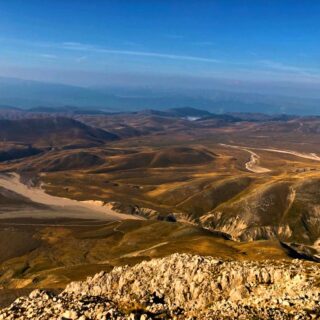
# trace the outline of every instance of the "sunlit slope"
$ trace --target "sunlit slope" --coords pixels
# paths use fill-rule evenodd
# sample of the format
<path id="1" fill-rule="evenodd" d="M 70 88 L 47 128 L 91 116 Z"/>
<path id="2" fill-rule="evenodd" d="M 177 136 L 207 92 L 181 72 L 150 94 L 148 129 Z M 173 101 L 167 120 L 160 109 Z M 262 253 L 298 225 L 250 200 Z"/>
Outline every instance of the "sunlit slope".
<path id="1" fill-rule="evenodd" d="M 285 241 L 316 245 L 319 237 L 318 195 L 317 191 L 320 172 L 318 137 L 319 120 L 315 118 L 282 118 L 278 120 L 229 122 L 225 119 L 207 118 L 194 121 L 168 116 L 161 116 L 146 112 L 141 114 L 127 114 L 112 116 L 97 116 L 81 117 L 82 122 L 88 120 L 89 124 L 99 126 L 103 123 L 103 129 L 114 131 L 120 123 L 140 132 L 129 138 L 124 136 L 120 140 L 92 145 L 84 147 L 73 145 L 72 149 L 68 148 L 56 148 L 23 158 L 0 163 L 0 171 L 17 171 L 23 175 L 36 177 L 37 181 L 41 181 L 46 191 L 53 195 L 80 200 L 99 200 L 105 202 L 116 202 L 119 209 L 127 213 L 137 212 L 137 208 L 146 208 L 154 210 L 151 218 L 173 214 L 178 221 L 190 223 L 204 227 L 212 231 L 222 231 L 237 240 L 279 239 Z M 85 131 L 96 132 L 96 128 L 87 129 L 88 125 Z M 258 167 L 266 170 L 254 170 Z"/>
<path id="2" fill-rule="evenodd" d="M 319 198 L 316 193 L 320 172 L 320 162 L 287 154 L 265 151 L 255 151 L 259 156 L 260 165 L 269 169 L 267 173 L 255 173 L 248 170 L 245 165 L 251 159 L 247 151 L 227 148 L 217 145 L 205 148 L 197 144 L 186 148 L 177 147 L 171 148 L 142 148 L 133 150 L 118 148 L 93 148 L 85 152 L 73 150 L 63 153 L 59 151 L 46 156 L 36 157 L 29 162 L 14 164 L 13 168 L 38 170 L 48 192 L 63 197 L 68 197 L 80 200 L 99 200 L 107 202 L 120 202 L 122 208 L 138 206 L 155 210 L 161 214 L 174 213 L 178 220 L 200 225 L 211 230 L 218 230 L 229 234 L 236 240 L 280 239 L 284 241 L 295 241 L 307 244 L 314 244 L 319 236 L 319 227 L 317 205 Z"/>
<path id="3" fill-rule="evenodd" d="M 72 280 L 83 279 L 88 275 L 103 270 L 109 270 L 115 265 L 134 264 L 142 260 L 165 256 L 175 252 L 182 252 L 236 259 L 258 259 L 273 258 L 278 259 L 287 258 L 286 252 L 275 242 L 265 241 L 253 243 L 249 246 L 245 243 L 239 243 L 224 239 L 220 236 L 215 235 L 208 231 L 195 227 L 182 224 L 156 221 L 123 221 L 100 225 L 90 224 L 86 226 L 71 227 L 65 226 L 55 227 L 16 225 L 10 228 L 0 227 L 0 239 L 12 239 L 11 244 L 6 247 L 6 255 L 2 257 L 0 265 L 0 285 L 5 288 L 42 287 L 61 287 Z"/>

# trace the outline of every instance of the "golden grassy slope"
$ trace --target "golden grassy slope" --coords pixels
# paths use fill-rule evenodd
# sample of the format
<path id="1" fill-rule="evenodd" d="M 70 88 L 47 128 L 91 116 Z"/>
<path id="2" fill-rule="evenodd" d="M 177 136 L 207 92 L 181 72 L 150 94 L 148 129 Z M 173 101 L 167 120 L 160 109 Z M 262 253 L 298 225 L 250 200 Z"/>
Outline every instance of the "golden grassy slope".
<path id="1" fill-rule="evenodd" d="M 234 242 L 215 235 L 210 232 L 193 226 L 159 221 L 128 221 L 113 222 L 102 225 L 92 225 L 75 227 L 61 226 L 54 227 L 34 226 L 20 226 L 0 228 L 0 236 L 12 238 L 14 244 L 7 251 L 7 258 L 0 263 L 0 285 L 4 288 L 9 288 L 13 289 L 31 287 L 48 287 L 59 288 L 74 280 L 84 279 L 86 276 L 102 270 L 109 270 L 115 265 L 133 264 L 148 259 L 165 256 L 175 252 L 184 252 L 205 255 L 209 255 L 227 259 L 251 259 L 256 260 L 270 258 L 277 259 L 288 258 L 285 252 L 277 242 L 266 241 L 256 242 L 251 244 Z M 31 241 L 25 241 L 26 234 Z M 25 247 L 20 247 L 23 242 Z"/>

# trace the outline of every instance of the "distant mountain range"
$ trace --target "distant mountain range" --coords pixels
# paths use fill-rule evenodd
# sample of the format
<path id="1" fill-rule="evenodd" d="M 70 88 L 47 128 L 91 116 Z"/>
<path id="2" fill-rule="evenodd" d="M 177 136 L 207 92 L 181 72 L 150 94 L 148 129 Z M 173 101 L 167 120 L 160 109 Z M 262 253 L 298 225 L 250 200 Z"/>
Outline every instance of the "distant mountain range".
<path id="1" fill-rule="evenodd" d="M 320 115 L 320 100 L 316 99 L 278 96 L 244 93 L 240 93 L 214 90 L 201 92 L 199 91 L 174 91 L 131 89 L 130 92 L 124 88 L 87 88 L 60 84 L 46 83 L 34 81 L 0 77 L 0 106 L 7 107 L 32 108 L 35 112 L 39 110 L 49 112 L 53 108 L 59 107 L 76 113 L 77 107 L 86 110 L 91 113 L 93 109 L 104 112 L 113 112 L 134 111 L 146 109 L 153 109 L 160 110 L 189 107 L 199 108 L 216 113 L 244 112 L 249 113 L 285 114 L 297 114 L 301 115 L 310 114 Z"/>
<path id="2" fill-rule="evenodd" d="M 285 121 L 295 118 L 299 118 L 302 116 L 294 115 L 276 114 L 254 113 L 234 112 L 218 114 L 206 110 L 189 107 L 173 108 L 163 110 L 147 109 L 135 111 L 109 112 L 102 110 L 69 106 L 59 107 L 38 107 L 25 109 L 7 106 L 0 106 L 0 120 L 37 119 L 56 117 L 76 118 L 75 119 L 87 116 L 108 116 L 109 119 L 116 115 L 124 117 L 132 117 L 132 116 L 152 118 L 157 119 L 161 122 L 160 119 L 169 118 L 167 119 L 178 118 L 193 121 L 214 119 L 226 122 L 230 122 L 251 121 L 255 122 L 266 121 Z M 105 117 L 101 117 L 101 119 L 105 119 Z"/>

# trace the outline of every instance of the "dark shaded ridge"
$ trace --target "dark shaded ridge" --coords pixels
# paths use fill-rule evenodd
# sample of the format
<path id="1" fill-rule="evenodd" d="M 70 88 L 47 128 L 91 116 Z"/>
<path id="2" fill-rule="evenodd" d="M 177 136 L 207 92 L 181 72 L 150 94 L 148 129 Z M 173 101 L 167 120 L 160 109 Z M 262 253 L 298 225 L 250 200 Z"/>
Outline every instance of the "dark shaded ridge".
<path id="1" fill-rule="evenodd" d="M 59 117 L 54 117 L 50 118 L 27 119 L 17 120 L 0 120 L 0 140 L 5 142 L 12 141 L 28 144 L 38 145 L 36 144 L 55 146 L 55 145 L 59 146 L 71 144 L 76 144 L 76 142 L 88 142 L 101 143 L 118 139 L 118 136 L 114 134 L 101 129 L 91 127 L 83 123 L 69 118 Z"/>

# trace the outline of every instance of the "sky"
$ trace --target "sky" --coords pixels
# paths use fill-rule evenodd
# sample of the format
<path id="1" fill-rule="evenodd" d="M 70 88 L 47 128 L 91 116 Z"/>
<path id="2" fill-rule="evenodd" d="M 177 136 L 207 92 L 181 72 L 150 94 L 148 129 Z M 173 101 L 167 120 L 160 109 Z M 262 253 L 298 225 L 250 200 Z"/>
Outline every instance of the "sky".
<path id="1" fill-rule="evenodd" d="M 104 0 L 19 0 L 0 0 L 0 76 L 5 76 L 85 86 L 128 85 L 147 86 L 152 84 L 161 86 L 177 84 L 188 87 L 199 86 L 214 86 L 220 82 L 236 86 L 244 83 L 253 88 L 258 84 L 267 85 L 271 88 L 282 86 L 300 87 L 304 90 L 319 90 L 320 83 L 320 2 L 311 0 L 209 0 L 145 0 L 118 0 L 112 1 Z"/>

